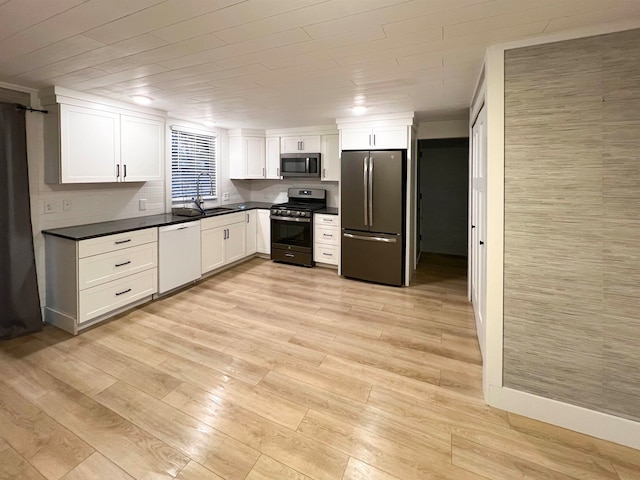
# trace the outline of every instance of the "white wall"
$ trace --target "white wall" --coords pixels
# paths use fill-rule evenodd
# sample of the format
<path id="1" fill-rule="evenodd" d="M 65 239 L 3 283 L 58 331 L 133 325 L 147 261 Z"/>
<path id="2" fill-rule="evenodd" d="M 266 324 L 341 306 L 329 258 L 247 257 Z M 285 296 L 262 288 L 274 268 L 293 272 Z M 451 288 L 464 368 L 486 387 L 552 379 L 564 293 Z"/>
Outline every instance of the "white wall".
<path id="1" fill-rule="evenodd" d="M 304 188 L 304 187 L 326 189 L 327 191 L 327 204 L 331 207 L 339 207 L 339 186 L 338 182 L 324 182 L 312 179 L 285 179 L 281 180 L 255 180 L 251 181 L 251 201 L 277 203 L 283 202 L 287 200 L 287 189 L 291 187 Z"/>
<path id="2" fill-rule="evenodd" d="M 469 119 L 467 118 L 460 119 L 439 121 L 420 122 L 418 126 L 417 138 L 420 139 L 464 138 L 469 136 Z"/>

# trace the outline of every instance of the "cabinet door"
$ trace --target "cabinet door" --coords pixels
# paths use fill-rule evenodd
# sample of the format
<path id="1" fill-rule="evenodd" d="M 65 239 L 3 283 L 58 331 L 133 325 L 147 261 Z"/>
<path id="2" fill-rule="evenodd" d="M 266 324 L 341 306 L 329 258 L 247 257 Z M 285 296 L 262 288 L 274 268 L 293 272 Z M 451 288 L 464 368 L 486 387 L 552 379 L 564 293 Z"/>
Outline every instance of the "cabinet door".
<path id="1" fill-rule="evenodd" d="M 317 153 L 321 151 L 321 135 L 310 135 L 306 136 L 300 136 L 301 148 L 301 152 L 306 153 Z"/>
<path id="2" fill-rule="evenodd" d="M 299 135 L 294 137 L 280 137 L 280 147 L 281 153 L 296 153 L 300 151 L 300 139 Z"/>
<path id="3" fill-rule="evenodd" d="M 164 160 L 164 121 L 121 115 L 121 181 L 149 181 L 162 179 Z"/>
<path id="4" fill-rule="evenodd" d="M 231 224 L 226 226 L 227 236 L 225 243 L 225 263 L 230 263 L 241 259 L 246 256 L 246 223 L 244 222 Z"/>
<path id="5" fill-rule="evenodd" d="M 372 132 L 370 128 L 352 128 L 348 129 L 343 129 L 340 131 L 341 141 L 341 150 L 367 150 L 370 148 L 372 139 Z"/>
<path id="6" fill-rule="evenodd" d="M 226 227 L 222 226 L 202 231 L 201 234 L 201 250 L 202 274 L 218 268 L 224 265 L 225 261 L 225 256 L 224 251 L 225 245 Z"/>
<path id="7" fill-rule="evenodd" d="M 252 210 L 247 212 L 246 213 L 246 255 L 251 255 L 257 252 L 257 210 Z"/>
<path id="8" fill-rule="evenodd" d="M 257 253 L 270 254 L 271 252 L 271 229 L 270 210 L 257 210 Z"/>
<path id="9" fill-rule="evenodd" d="M 408 127 L 404 126 L 400 126 L 398 127 L 379 127 L 373 128 L 372 135 L 373 133 L 372 148 L 377 149 L 404 149 L 408 148 Z"/>
<path id="10" fill-rule="evenodd" d="M 339 146 L 338 135 L 324 135 L 322 138 L 322 153 L 321 164 L 322 170 L 321 181 L 340 181 L 340 167 Z"/>
<path id="11" fill-rule="evenodd" d="M 246 137 L 244 140 L 244 160 L 246 163 L 246 178 L 253 179 L 265 178 L 265 137 Z"/>
<path id="12" fill-rule="evenodd" d="M 116 182 L 120 163 L 120 114 L 67 105 L 60 105 L 60 132 L 61 166 L 60 179 L 61 183 L 83 183 Z"/>
<path id="13" fill-rule="evenodd" d="M 246 179 L 246 163 L 244 160 L 243 143 L 243 138 L 238 136 L 233 137 L 229 137 L 229 154 L 228 152 L 229 165 L 230 179 Z"/>
<path id="14" fill-rule="evenodd" d="M 266 139 L 266 178 L 271 179 L 281 179 L 280 172 L 280 137 L 270 137 Z"/>

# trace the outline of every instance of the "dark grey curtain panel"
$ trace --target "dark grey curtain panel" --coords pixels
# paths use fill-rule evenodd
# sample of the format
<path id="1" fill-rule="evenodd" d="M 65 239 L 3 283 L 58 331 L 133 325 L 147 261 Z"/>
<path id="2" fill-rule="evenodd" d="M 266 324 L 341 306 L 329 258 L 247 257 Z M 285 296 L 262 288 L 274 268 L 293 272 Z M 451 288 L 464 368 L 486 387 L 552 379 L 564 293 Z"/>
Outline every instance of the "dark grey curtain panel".
<path id="1" fill-rule="evenodd" d="M 0 339 L 5 339 L 39 331 L 43 328 L 36 273 L 30 206 L 29 183 L 26 144 L 25 110 L 17 110 L 16 104 L 0 103 Z"/>

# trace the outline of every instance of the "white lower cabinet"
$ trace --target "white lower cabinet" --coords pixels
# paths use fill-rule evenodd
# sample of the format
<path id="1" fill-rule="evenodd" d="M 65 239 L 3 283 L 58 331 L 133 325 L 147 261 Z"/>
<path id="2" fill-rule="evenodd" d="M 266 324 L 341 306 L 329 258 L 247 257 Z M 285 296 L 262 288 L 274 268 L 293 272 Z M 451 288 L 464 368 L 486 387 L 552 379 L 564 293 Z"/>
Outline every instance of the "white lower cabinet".
<path id="1" fill-rule="evenodd" d="M 314 214 L 314 262 L 321 263 L 338 266 L 340 255 L 340 217 L 337 215 L 323 214 Z"/>
<path id="2" fill-rule="evenodd" d="M 157 227 L 105 236 L 79 241 L 52 235 L 45 235 L 46 261 L 46 297 L 45 318 L 47 322 L 74 334 L 130 306 L 152 298 L 157 291 Z"/>
<path id="3" fill-rule="evenodd" d="M 215 270 L 225 265 L 246 257 L 246 212 L 236 213 L 206 218 L 201 221 L 201 244 L 202 274 Z"/>
<path id="4" fill-rule="evenodd" d="M 256 253 L 257 249 L 257 210 L 252 210 L 245 212 L 246 222 L 246 255 L 251 255 Z"/>
<path id="5" fill-rule="evenodd" d="M 271 253 L 271 229 L 270 210 L 261 209 L 257 210 L 257 252 L 260 253 L 270 255 Z"/>

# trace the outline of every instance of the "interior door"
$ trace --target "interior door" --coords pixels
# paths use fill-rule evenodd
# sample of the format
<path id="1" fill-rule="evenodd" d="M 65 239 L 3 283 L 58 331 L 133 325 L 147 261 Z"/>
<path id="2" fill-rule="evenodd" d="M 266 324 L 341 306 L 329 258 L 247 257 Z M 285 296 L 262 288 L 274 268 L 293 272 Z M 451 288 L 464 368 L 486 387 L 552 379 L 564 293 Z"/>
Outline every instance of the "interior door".
<path id="1" fill-rule="evenodd" d="M 369 151 L 343 151 L 341 161 L 341 204 L 342 228 L 363 231 L 368 229 L 367 206 L 365 192 L 365 188 L 368 188 L 368 163 Z"/>
<path id="2" fill-rule="evenodd" d="M 471 233 L 471 299 L 473 304 L 479 343 L 484 356 L 485 338 L 486 285 L 486 248 L 484 244 L 486 231 L 486 175 L 487 153 L 486 106 L 483 106 L 472 128 L 472 178 Z"/>
<path id="3" fill-rule="evenodd" d="M 379 232 L 393 234 L 402 234 L 404 216 L 404 194 L 405 188 L 404 159 L 401 151 L 371 151 L 369 167 L 370 171 L 369 192 L 370 197 L 369 206 L 369 230 L 373 232 Z"/>

